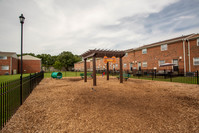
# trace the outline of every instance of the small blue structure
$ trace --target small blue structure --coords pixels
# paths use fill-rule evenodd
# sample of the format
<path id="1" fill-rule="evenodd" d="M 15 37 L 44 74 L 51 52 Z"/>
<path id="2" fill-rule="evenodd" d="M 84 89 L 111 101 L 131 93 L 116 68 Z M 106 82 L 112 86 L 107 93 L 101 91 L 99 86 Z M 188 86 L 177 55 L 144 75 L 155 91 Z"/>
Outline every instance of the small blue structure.
<path id="1" fill-rule="evenodd" d="M 62 73 L 60 72 L 53 72 L 51 75 L 52 79 L 53 78 L 61 79 L 62 77 Z"/>

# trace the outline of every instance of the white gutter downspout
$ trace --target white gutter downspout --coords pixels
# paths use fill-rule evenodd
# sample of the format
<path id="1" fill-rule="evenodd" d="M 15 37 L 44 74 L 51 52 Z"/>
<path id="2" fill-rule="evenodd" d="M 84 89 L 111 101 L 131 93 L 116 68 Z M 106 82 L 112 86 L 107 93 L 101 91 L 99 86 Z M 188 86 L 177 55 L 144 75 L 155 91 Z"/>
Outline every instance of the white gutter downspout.
<path id="1" fill-rule="evenodd" d="M 190 57 L 190 44 L 189 40 L 187 40 L 188 42 L 188 50 L 189 62 L 189 72 L 191 72 L 191 68 Z"/>
<path id="2" fill-rule="evenodd" d="M 12 75 L 12 56 L 9 58 L 11 58 L 10 61 L 10 75 Z"/>
<path id="3" fill-rule="evenodd" d="M 186 63 L 185 50 L 185 40 L 183 40 L 183 50 L 184 62 L 184 76 L 186 76 Z"/>

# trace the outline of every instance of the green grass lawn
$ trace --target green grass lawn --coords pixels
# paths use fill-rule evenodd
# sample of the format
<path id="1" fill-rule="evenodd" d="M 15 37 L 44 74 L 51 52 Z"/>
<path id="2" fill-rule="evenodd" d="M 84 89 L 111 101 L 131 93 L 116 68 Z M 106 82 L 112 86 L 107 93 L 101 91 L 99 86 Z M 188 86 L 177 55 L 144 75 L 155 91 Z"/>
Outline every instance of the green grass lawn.
<path id="1" fill-rule="evenodd" d="M 158 78 L 153 78 L 153 80 L 160 81 L 166 81 L 170 82 L 170 81 L 174 82 L 187 83 L 193 84 L 197 84 L 197 81 L 196 77 L 173 77 L 172 79 L 168 78 L 164 79 L 163 77 L 156 77 Z M 0 76 L 0 83 L 5 81 L 9 81 L 18 79 L 20 78 L 20 74 L 16 74 L 18 75 L 4 75 Z M 62 72 L 62 77 L 80 77 L 80 73 L 84 73 L 82 72 L 76 72 L 62 71 L 61 74 Z M 152 77 L 148 76 L 140 77 L 130 75 L 132 76 L 129 78 L 143 79 L 152 80 Z M 48 72 L 44 73 L 44 78 L 50 78 L 52 73 L 53 72 Z M 29 76 L 29 74 L 23 74 L 23 77 Z M 102 74 L 96 74 L 99 76 Z M 89 71 L 88 73 L 90 73 Z M 111 77 L 111 74 L 110 75 Z"/>
<path id="2" fill-rule="evenodd" d="M 20 79 L 20 74 L 15 74 L 17 75 L 1 75 L 0 78 L 0 84 L 2 82 L 16 80 L 16 79 Z M 62 72 L 62 77 L 80 77 L 80 73 L 84 73 L 82 72 L 76 72 L 62 71 L 61 74 Z M 44 73 L 44 78 L 50 78 L 52 73 L 53 72 L 48 72 Z M 29 76 L 31 74 L 23 74 L 23 77 Z M 98 74 L 96 75 L 100 75 L 102 74 Z"/>
<path id="3" fill-rule="evenodd" d="M 81 73 L 85 73 L 83 72 L 75 72 L 65 71 L 60 72 L 62 73 L 62 77 L 81 77 L 80 74 Z M 44 73 L 44 78 L 50 78 L 52 73 L 53 72 L 48 72 Z M 96 74 L 98 76 L 102 74 Z M 86 72 L 89 73 L 93 73 L 91 72 Z"/>
<path id="4" fill-rule="evenodd" d="M 79 76 L 80 78 L 80 73 L 83 73 L 81 72 L 73 72 L 65 71 L 60 72 L 62 73 L 62 77 L 75 77 Z M 48 72 L 44 73 L 44 78 L 50 78 L 52 73 L 53 72 Z"/>
<path id="5" fill-rule="evenodd" d="M 161 81 L 174 82 L 184 83 L 193 84 L 197 84 L 197 77 L 185 77 L 183 76 L 179 77 L 165 78 L 163 76 L 159 77 L 158 76 L 155 78 L 153 78 L 153 80 L 157 81 Z M 152 80 L 152 78 L 151 76 L 140 76 L 142 77 L 135 76 L 131 76 L 131 78 L 140 79 Z"/>
<path id="6" fill-rule="evenodd" d="M 20 79 L 20 74 L 15 74 L 17 75 L 1 75 L 0 78 L 0 84 L 2 82 L 9 81 L 13 80 Z M 23 74 L 23 77 L 29 76 L 31 74 Z"/>

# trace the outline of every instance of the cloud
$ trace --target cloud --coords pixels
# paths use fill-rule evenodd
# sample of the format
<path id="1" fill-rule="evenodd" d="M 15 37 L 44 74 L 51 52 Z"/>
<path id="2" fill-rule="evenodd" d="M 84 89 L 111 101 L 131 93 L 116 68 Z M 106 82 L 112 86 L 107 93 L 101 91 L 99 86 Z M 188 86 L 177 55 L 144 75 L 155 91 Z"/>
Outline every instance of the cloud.
<path id="1" fill-rule="evenodd" d="M 55 55 L 63 51 L 71 51 L 76 54 L 80 54 L 90 49 L 96 48 L 111 49 L 126 49 L 140 46 L 141 45 L 158 41 L 164 39 L 170 38 L 184 34 L 188 34 L 198 31 L 198 22 L 199 10 L 197 6 L 199 3 L 197 0 L 192 0 L 188 1 L 184 0 L 155 0 L 151 1 L 147 0 L 108 0 L 59 0 L 35 0 L 31 1 L 21 0 L 16 1 L 14 0 L 2 0 L 0 3 L 0 15 L 2 16 L 0 19 L 1 24 L 0 27 L 0 43 L 2 51 L 15 51 L 20 54 L 20 25 L 18 17 L 22 12 L 26 18 L 24 25 L 24 52 L 43 53 L 49 53 Z"/>

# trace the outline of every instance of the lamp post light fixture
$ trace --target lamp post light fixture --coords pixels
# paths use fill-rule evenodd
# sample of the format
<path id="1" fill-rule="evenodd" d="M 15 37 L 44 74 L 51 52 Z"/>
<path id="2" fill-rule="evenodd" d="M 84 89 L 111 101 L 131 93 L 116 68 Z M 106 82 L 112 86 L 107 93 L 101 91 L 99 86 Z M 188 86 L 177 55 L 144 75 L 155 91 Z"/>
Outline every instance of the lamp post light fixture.
<path id="1" fill-rule="evenodd" d="M 21 70 L 20 83 L 20 100 L 21 106 L 23 102 L 22 95 L 22 82 L 23 68 L 23 26 L 25 18 L 22 13 L 21 16 L 19 16 L 20 21 L 21 25 Z"/>

